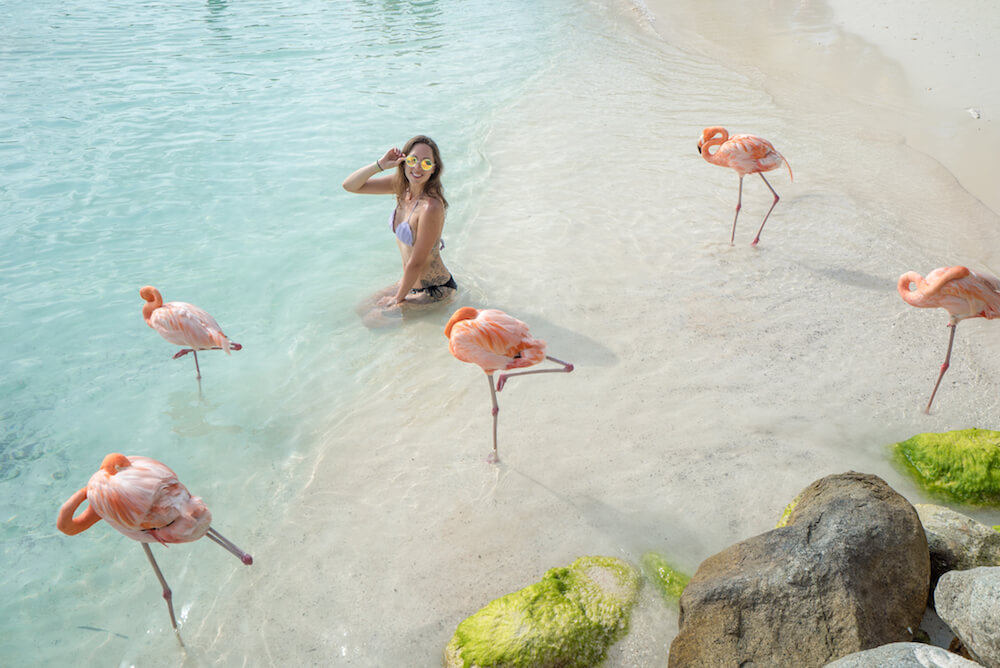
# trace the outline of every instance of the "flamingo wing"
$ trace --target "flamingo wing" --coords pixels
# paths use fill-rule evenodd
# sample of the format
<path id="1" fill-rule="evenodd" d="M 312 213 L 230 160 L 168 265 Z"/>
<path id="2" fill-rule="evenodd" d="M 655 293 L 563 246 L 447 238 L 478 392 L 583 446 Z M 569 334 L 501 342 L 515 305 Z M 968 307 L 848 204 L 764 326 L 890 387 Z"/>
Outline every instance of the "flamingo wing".
<path id="1" fill-rule="evenodd" d="M 545 342 L 532 337 L 525 323 L 501 311 L 494 309 L 481 310 L 474 319 L 465 320 L 455 323 L 451 333 L 449 346 L 453 355 L 462 361 L 476 363 L 488 373 L 501 369 L 512 369 L 536 364 L 544 359 Z"/>
<path id="2" fill-rule="evenodd" d="M 170 302 L 154 310 L 149 319 L 150 325 L 167 341 L 176 345 L 189 347 L 198 350 L 221 348 L 228 354 L 230 350 L 229 341 L 214 318 L 201 308 L 185 302 Z"/>
<path id="3" fill-rule="evenodd" d="M 716 155 L 726 161 L 727 165 L 741 173 L 745 174 L 772 170 L 778 167 L 784 162 L 784 158 L 778 153 L 770 142 L 764 139 L 753 135 L 740 134 L 731 136 L 719 149 Z"/>
<path id="4" fill-rule="evenodd" d="M 989 274 L 969 271 L 968 276 L 950 282 L 941 291 L 946 293 L 951 292 L 955 298 L 965 301 L 964 311 L 970 315 L 965 317 L 983 317 L 989 319 L 1000 317 L 1000 279 Z"/>

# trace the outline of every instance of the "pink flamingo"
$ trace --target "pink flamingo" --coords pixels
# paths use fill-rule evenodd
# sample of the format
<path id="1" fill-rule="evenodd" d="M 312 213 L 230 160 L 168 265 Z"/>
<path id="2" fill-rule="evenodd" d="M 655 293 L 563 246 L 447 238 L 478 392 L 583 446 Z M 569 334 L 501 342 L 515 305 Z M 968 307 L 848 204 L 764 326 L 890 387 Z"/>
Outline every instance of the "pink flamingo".
<path id="1" fill-rule="evenodd" d="M 222 349 L 228 354 L 233 350 L 241 350 L 241 344 L 230 341 L 222 331 L 215 319 L 203 309 L 185 302 L 173 302 L 163 303 L 161 293 L 153 286 L 146 286 L 140 289 L 140 295 L 147 302 L 143 307 L 143 315 L 147 325 L 157 331 L 165 340 L 176 345 L 188 347 L 175 354 L 173 358 L 176 359 L 190 352 L 194 354 L 197 378 L 201 379 L 197 355 L 197 350 L 207 350 Z"/>
<path id="2" fill-rule="evenodd" d="M 497 418 L 499 410 L 496 393 L 502 390 L 507 380 L 513 376 L 557 372 L 567 373 L 573 371 L 573 365 L 545 354 L 546 342 L 532 338 L 526 324 L 499 310 L 493 309 L 480 310 L 470 307 L 464 307 L 457 310 L 448 322 L 444 333 L 449 339 L 449 350 L 458 360 L 479 365 L 487 375 L 492 399 L 493 433 L 493 450 L 487 459 L 491 464 L 499 461 L 497 449 Z M 501 374 L 494 390 L 493 377 L 494 371 L 530 367 L 547 359 L 561 365 L 561 369 L 542 369 Z"/>
<path id="3" fill-rule="evenodd" d="M 231 552 L 247 565 L 252 565 L 252 556 L 244 552 L 210 526 L 211 514 L 201 498 L 192 496 L 169 467 L 151 458 L 113 453 L 105 457 L 100 468 L 90 479 L 87 486 L 74 493 L 62 506 L 57 517 L 57 528 L 68 535 L 77 535 L 102 519 L 126 536 L 140 542 L 162 587 L 174 632 L 181 641 L 172 604 L 172 593 L 148 545 L 153 542 L 164 544 L 190 542 L 205 536 Z M 83 512 L 74 517 L 75 510 L 86 500 L 90 503 Z"/>
<path id="4" fill-rule="evenodd" d="M 736 224 L 741 207 L 743 176 L 752 173 L 758 173 L 772 193 L 774 198 L 771 206 L 765 216 L 755 238 L 752 242 L 753 247 L 758 244 L 763 226 L 780 198 L 763 174 L 785 164 L 792 180 L 792 171 L 787 161 L 773 146 L 770 142 L 757 136 L 741 134 L 730 137 L 727 130 L 721 127 L 704 128 L 702 136 L 698 143 L 698 151 L 709 163 L 734 169 L 739 174 L 739 193 L 731 236 L 731 244 L 734 244 Z M 718 147 L 714 153 L 709 150 L 713 147 Z"/>
<path id="5" fill-rule="evenodd" d="M 923 308 L 939 307 L 948 310 L 950 317 L 947 327 L 951 328 L 946 356 L 924 412 L 928 414 L 942 378 L 949 367 L 957 323 L 963 319 L 980 317 L 990 319 L 1000 317 L 1000 279 L 989 274 L 973 272 L 964 266 L 938 267 L 925 278 L 910 270 L 899 277 L 897 289 L 903 300 L 913 306 Z M 916 285 L 916 290 L 911 289 L 911 285 Z"/>

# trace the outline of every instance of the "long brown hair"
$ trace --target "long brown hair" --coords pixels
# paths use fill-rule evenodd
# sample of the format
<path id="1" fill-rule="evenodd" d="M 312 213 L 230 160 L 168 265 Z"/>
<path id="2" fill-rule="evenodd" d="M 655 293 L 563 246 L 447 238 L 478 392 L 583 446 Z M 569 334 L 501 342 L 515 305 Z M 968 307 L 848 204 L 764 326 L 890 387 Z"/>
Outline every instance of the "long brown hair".
<path id="1" fill-rule="evenodd" d="M 437 144 L 430 138 L 424 135 L 417 135 L 410 139 L 404 146 L 403 153 L 407 156 L 416 144 L 425 144 L 431 149 L 435 167 L 434 171 L 424 186 L 424 193 L 439 199 L 445 208 L 449 207 L 443 192 L 443 188 L 440 179 L 444 172 L 444 165 Z M 393 184 L 397 200 L 402 200 L 408 188 L 408 184 L 405 174 L 405 160 L 398 165 L 394 178 Z"/>

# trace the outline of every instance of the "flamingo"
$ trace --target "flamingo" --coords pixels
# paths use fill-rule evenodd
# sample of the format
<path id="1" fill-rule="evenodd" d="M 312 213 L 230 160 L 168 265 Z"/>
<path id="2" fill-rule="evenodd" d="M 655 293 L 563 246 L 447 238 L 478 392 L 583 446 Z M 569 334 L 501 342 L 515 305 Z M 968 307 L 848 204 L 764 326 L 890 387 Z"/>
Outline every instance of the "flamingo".
<path id="1" fill-rule="evenodd" d="M 742 134 L 729 136 L 728 131 L 721 127 L 710 127 L 704 129 L 698 144 L 698 151 L 705 160 L 713 164 L 734 169 L 739 174 L 739 193 L 731 236 L 731 246 L 734 242 L 736 224 L 741 207 L 743 176 L 757 172 L 775 197 L 751 245 L 756 246 L 759 242 L 761 232 L 771 212 L 780 198 L 762 173 L 779 167 L 784 163 L 792 180 L 792 171 L 787 161 L 773 146 L 770 142 L 757 136 Z M 714 153 L 710 152 L 712 147 L 718 147 Z"/>
<path id="2" fill-rule="evenodd" d="M 148 326 L 157 331 L 165 340 L 176 345 L 188 347 L 175 354 L 174 359 L 180 358 L 190 352 L 194 355 L 197 380 L 201 379 L 200 369 L 197 357 L 197 350 L 223 349 L 228 356 L 231 350 L 241 350 L 242 345 L 229 340 L 213 317 L 201 308 L 185 302 L 173 302 L 163 303 L 161 292 L 152 286 L 146 286 L 140 289 L 140 295 L 146 302 L 143 307 L 143 316 Z"/>
<path id="3" fill-rule="evenodd" d="M 898 280 L 897 290 L 904 301 L 913 306 L 923 308 L 939 307 L 948 310 L 950 317 L 947 326 L 951 329 L 946 355 L 924 413 L 928 414 L 942 378 L 949 367 L 956 327 L 960 320 L 979 317 L 990 319 L 1000 317 L 1000 278 L 989 274 L 974 272 L 963 266 L 938 267 L 925 278 L 913 271 L 905 272 Z M 911 285 L 915 285 L 917 289 L 911 289 Z"/>
<path id="4" fill-rule="evenodd" d="M 57 529 L 70 536 L 81 533 L 102 519 L 125 536 L 140 542 L 162 588 L 175 634 L 182 644 L 172 604 L 172 593 L 149 547 L 149 543 L 156 542 L 163 544 L 190 542 L 205 536 L 231 552 L 247 565 L 253 564 L 252 556 L 243 551 L 211 527 L 211 514 L 201 498 L 192 496 L 170 468 L 158 461 L 144 456 L 127 456 L 114 452 L 105 457 L 99 470 L 91 476 L 87 486 L 74 493 L 62 506 L 57 517 Z M 75 511 L 85 500 L 89 502 L 86 510 L 74 517 Z"/>
<path id="5" fill-rule="evenodd" d="M 444 333 L 449 339 L 449 350 L 458 360 L 479 365 L 487 375 L 492 399 L 493 433 L 493 449 L 487 459 L 491 464 L 499 461 L 497 446 L 497 418 L 499 410 L 496 393 L 502 390 L 508 379 L 514 376 L 558 372 L 567 373 L 573 371 L 574 366 L 545 354 L 546 345 L 544 341 L 531 337 L 527 324 L 497 309 L 480 310 L 470 307 L 462 307 L 455 312 L 447 324 Z M 494 390 L 493 377 L 494 371 L 530 367 L 547 359 L 561 365 L 561 369 L 540 369 L 501 374 Z"/>

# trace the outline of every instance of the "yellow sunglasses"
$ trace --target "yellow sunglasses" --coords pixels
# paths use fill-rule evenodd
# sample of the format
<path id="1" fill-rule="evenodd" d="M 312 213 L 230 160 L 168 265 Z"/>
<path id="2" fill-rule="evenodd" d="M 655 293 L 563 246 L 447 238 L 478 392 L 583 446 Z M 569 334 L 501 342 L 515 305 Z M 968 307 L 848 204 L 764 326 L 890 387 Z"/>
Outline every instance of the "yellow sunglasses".
<path id="1" fill-rule="evenodd" d="M 423 170 L 428 171 L 434 167 L 435 163 L 429 158 L 425 158 L 419 161 L 420 166 Z M 411 155 L 406 157 L 405 161 L 408 167 L 412 167 L 416 166 L 418 162 L 418 157 Z"/>

